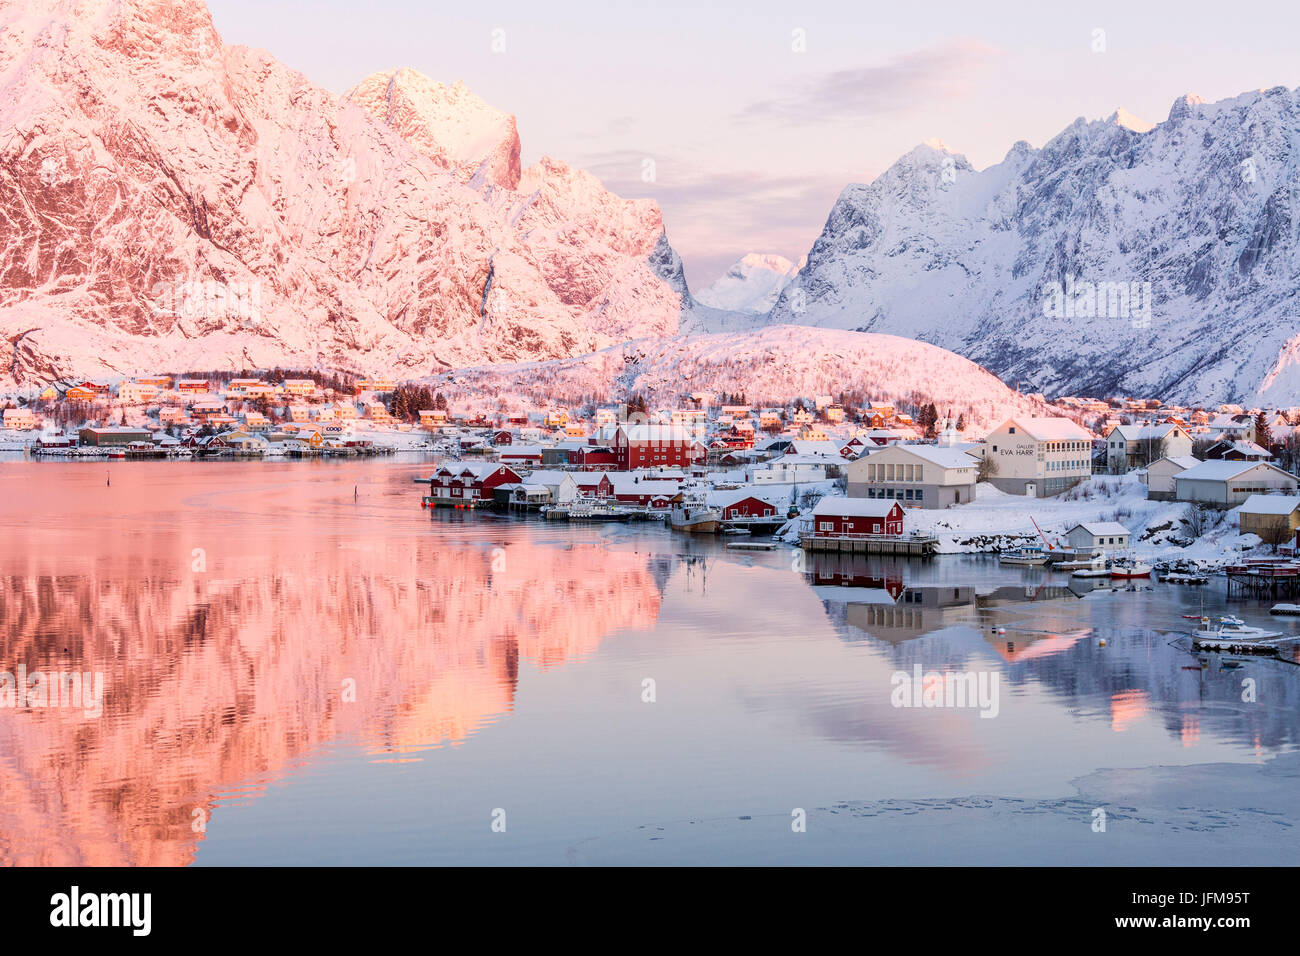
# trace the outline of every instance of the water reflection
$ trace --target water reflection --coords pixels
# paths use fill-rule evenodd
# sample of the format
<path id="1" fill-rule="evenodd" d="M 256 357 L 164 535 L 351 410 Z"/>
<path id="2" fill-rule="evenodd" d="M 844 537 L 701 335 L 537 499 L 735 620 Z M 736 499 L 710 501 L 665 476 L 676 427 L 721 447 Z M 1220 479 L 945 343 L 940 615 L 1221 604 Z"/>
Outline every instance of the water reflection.
<path id="1" fill-rule="evenodd" d="M 469 546 L 439 540 L 248 547 L 233 561 L 210 553 L 210 571 L 190 573 L 168 542 L 121 565 L 89 553 L 23 555 L 23 573 L 0 577 L 0 661 L 32 671 L 91 670 L 105 674 L 105 713 L 95 720 L 68 709 L 25 709 L 0 714 L 0 859 L 9 864 L 172 865 L 190 862 L 203 833 L 194 829 L 224 795 L 249 797 L 262 785 L 244 783 L 278 777 L 328 741 L 358 743 L 377 760 L 405 760 L 430 747 L 459 744 L 513 708 L 521 663 L 545 670 L 583 659 L 615 630 L 653 626 L 661 593 L 644 557 L 583 543 L 544 547 L 509 535 L 499 543 Z"/>
<path id="2" fill-rule="evenodd" d="M 1147 734 L 1138 758 L 1149 762 L 1199 746 L 1222 758 L 1226 742 L 1262 754 L 1295 745 L 1297 673 L 1285 662 L 1201 660 L 1174 641 L 1198 597 L 1167 587 L 1131 592 L 980 559 L 942 558 L 929 562 L 813 554 L 802 565 L 786 551 L 742 553 L 647 526 L 584 526 L 419 510 L 408 472 L 384 463 L 342 467 L 144 464 L 115 470 L 110 488 L 100 467 L 18 465 L 0 472 L 0 670 L 103 672 L 104 714 L 90 720 L 78 709 L 0 710 L 0 862 L 23 864 L 186 864 L 209 837 L 199 824 L 215 811 L 248 803 L 324 760 L 365 760 L 395 790 L 428 782 L 401 773 L 448 770 L 445 758 L 474 756 L 440 795 L 448 801 L 476 785 L 505 790 L 526 766 L 551 780 L 531 794 L 538 821 L 580 816 L 554 842 L 577 839 L 629 823 L 630 803 L 650 818 L 690 816 L 708 798 L 732 806 L 787 799 L 815 779 L 846 799 L 978 777 L 982 792 L 1015 792 L 1026 767 L 1049 767 L 1067 750 L 1079 773 L 1116 764 L 1109 744 Z M 925 670 L 997 670 L 1007 691 L 999 719 L 901 711 L 889 705 L 890 674 L 920 664 Z M 396 842 L 451 833 L 449 859 L 475 845 L 454 820 L 422 805 L 394 828 Z M 365 814 L 368 800 L 344 784 L 303 798 L 347 814 Z M 638 697 L 646 674 L 659 676 L 665 696 L 651 709 Z M 368 850 L 377 863 L 400 851 L 389 844 Z M 1256 681 L 1257 703 L 1241 699 L 1245 677 Z M 579 815 L 571 796 L 590 795 Z"/>
<path id="3" fill-rule="evenodd" d="M 1198 596 L 1169 585 L 1113 588 L 1107 580 L 1074 579 L 1033 569 L 1015 584 L 912 584 L 908 578 L 934 577 L 933 571 L 914 564 L 914 572 L 859 556 L 811 554 L 805 577 L 833 620 L 841 621 L 846 641 L 884 644 L 892 664 L 905 672 L 920 663 L 925 669 L 961 671 L 995 662 L 1012 688 L 1040 688 L 1082 716 L 1107 718 L 1113 732 L 1122 733 L 1152 715 L 1185 747 L 1195 746 L 1206 732 L 1260 751 L 1294 747 L 1300 739 L 1300 673 L 1293 662 L 1300 639 L 1277 660 L 1192 653 L 1184 615 Z M 1233 606 L 1234 613 L 1260 616 L 1266 608 Z M 1210 607 L 1218 614 L 1221 601 L 1212 594 Z"/>

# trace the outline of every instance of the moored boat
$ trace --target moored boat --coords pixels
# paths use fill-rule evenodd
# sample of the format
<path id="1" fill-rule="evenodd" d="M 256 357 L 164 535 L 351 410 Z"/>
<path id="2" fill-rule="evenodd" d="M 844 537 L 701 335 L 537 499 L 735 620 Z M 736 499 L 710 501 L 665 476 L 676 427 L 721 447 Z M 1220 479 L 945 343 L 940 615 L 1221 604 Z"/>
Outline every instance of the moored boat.
<path id="1" fill-rule="evenodd" d="M 1003 564 L 1021 566 L 1033 566 L 1046 564 L 1049 559 L 1048 554 L 1041 549 L 1031 548 L 1019 548 L 1002 552 L 999 556 L 999 562 Z"/>
<path id="2" fill-rule="evenodd" d="M 1150 565 L 1134 560 L 1113 563 L 1109 571 L 1110 577 L 1114 579 L 1127 579 L 1150 578 L 1152 569 Z"/>
<path id="3" fill-rule="evenodd" d="M 718 533 L 722 526 L 722 515 L 717 509 L 709 508 L 703 501 L 696 499 L 684 499 L 673 502 L 668 518 L 670 527 L 675 530 L 691 533 L 702 533 L 711 534 Z"/>

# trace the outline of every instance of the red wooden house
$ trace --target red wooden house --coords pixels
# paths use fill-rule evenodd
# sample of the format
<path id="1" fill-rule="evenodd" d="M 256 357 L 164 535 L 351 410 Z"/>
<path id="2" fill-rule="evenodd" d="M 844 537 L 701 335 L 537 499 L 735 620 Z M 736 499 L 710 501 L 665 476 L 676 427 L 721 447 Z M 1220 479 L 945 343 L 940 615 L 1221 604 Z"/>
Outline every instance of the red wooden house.
<path id="1" fill-rule="evenodd" d="M 585 473 L 575 473 L 574 478 L 577 485 L 579 494 L 584 496 L 605 499 L 613 497 L 613 482 L 608 474 L 591 472 Z"/>
<path id="2" fill-rule="evenodd" d="M 607 470 L 613 470 L 618 468 L 618 457 L 611 448 L 603 446 L 583 448 L 577 463 L 582 470 L 590 472 L 603 472 Z"/>
<path id="3" fill-rule="evenodd" d="M 677 425 L 651 424 L 625 424 L 618 427 L 614 439 L 614 451 L 619 471 L 628 471 L 639 468 L 687 467 L 704 454 L 703 448 L 687 428 Z"/>
<path id="4" fill-rule="evenodd" d="M 859 537 L 867 535 L 901 535 L 903 531 L 903 511 L 897 500 L 835 496 L 825 496 L 813 508 L 811 533 L 816 537 Z"/>
<path id="5" fill-rule="evenodd" d="M 777 514 L 777 507 L 772 503 L 754 496 L 747 496 L 746 498 L 728 505 L 722 510 L 724 519 L 748 517 L 770 517 Z"/>
<path id="6" fill-rule="evenodd" d="M 430 493 L 427 504 L 447 506 L 473 507 L 491 503 L 493 499 L 493 490 L 501 484 L 522 482 L 521 476 L 508 466 L 492 463 L 478 463 L 446 462 L 430 477 Z"/>

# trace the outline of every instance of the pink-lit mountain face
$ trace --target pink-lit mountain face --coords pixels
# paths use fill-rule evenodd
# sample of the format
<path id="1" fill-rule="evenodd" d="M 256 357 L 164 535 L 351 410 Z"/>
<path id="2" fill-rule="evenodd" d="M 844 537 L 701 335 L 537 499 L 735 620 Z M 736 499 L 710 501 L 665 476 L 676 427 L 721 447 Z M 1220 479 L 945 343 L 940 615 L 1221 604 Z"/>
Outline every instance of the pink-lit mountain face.
<path id="1" fill-rule="evenodd" d="M 0 333 L 8 343 L 0 360 L 0 379 L 27 384 L 70 376 L 132 374 L 159 369 L 317 365 L 406 378 L 467 364 L 559 358 L 589 352 L 631 337 L 676 334 L 686 291 L 679 259 L 668 244 L 656 204 L 612 196 L 592 177 L 551 158 L 521 170 L 514 118 L 490 107 L 461 86 L 445 87 L 406 69 L 370 77 L 339 98 L 256 50 L 223 46 L 202 3 L 156 0 L 2 0 L 0 14 Z"/>

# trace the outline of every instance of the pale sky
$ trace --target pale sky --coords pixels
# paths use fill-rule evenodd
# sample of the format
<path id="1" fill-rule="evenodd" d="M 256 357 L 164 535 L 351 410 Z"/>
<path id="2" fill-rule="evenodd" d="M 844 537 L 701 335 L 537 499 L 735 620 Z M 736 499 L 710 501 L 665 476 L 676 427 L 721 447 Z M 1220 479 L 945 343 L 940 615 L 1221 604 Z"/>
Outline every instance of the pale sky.
<path id="1" fill-rule="evenodd" d="M 794 260 L 806 253 L 845 183 L 869 181 L 921 141 L 937 138 L 981 169 L 1000 160 L 1017 139 L 1040 146 L 1079 116 L 1102 119 L 1121 106 L 1151 122 L 1164 121 L 1175 98 L 1189 91 L 1213 101 L 1254 89 L 1300 84 L 1300 4 L 1267 0 L 1248 4 L 1095 2 L 1085 4 L 957 2 L 716 2 L 703 5 L 595 0 L 466 4 L 405 0 L 208 0 L 224 42 L 261 48 L 338 94 L 371 72 L 409 66 L 445 83 L 461 80 L 486 101 L 517 116 L 525 165 L 547 154 L 592 171 L 620 196 L 656 198 L 663 209 L 669 239 L 684 259 L 692 289 L 704 288 L 745 252 L 777 253 Z M 495 30 L 503 31 L 504 51 L 492 52 Z M 646 160 L 653 161 L 653 182 L 643 181 Z M 1097 29 L 1105 50 L 1093 52 Z"/>

